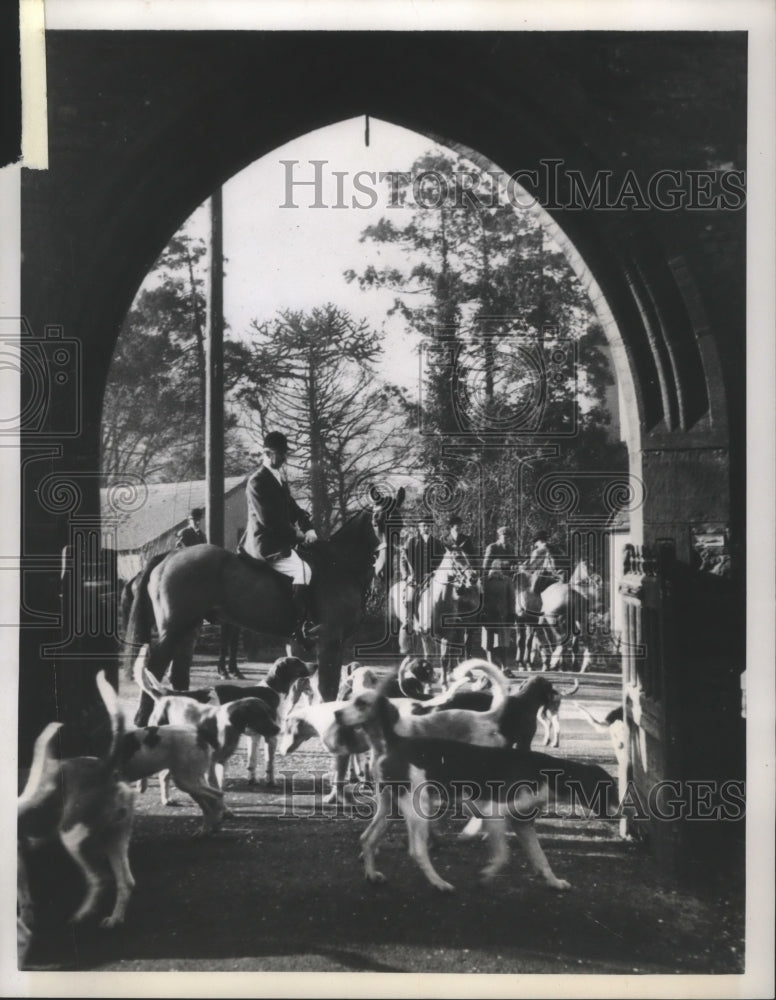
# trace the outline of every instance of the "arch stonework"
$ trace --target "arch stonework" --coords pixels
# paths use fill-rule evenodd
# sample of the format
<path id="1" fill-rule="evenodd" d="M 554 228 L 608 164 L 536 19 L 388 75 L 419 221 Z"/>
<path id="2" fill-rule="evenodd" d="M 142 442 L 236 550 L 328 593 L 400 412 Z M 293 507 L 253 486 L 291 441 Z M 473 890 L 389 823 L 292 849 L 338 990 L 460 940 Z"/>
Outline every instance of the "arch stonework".
<path id="1" fill-rule="evenodd" d="M 54 703 L 54 668 L 39 656 L 40 646 L 55 642 L 60 583 L 58 555 L 71 540 L 73 519 L 99 519 L 99 438 L 102 396 L 118 332 L 137 288 L 171 234 L 214 189 L 258 157 L 313 129 L 366 113 L 478 153 L 507 172 L 538 168 L 548 157 L 592 180 L 598 169 L 623 173 L 632 166 L 644 178 L 661 169 L 701 170 L 713 162 L 745 166 L 746 38 L 737 33 L 693 35 L 693 45 L 661 33 L 281 33 L 52 32 L 48 33 L 49 171 L 24 173 L 22 188 L 22 308 L 34 338 L 43 338 L 52 324 L 83 345 L 79 435 L 60 434 L 73 400 L 54 394 L 42 427 L 23 435 L 23 593 L 19 732 L 23 758 L 40 728 L 55 713 L 81 720 L 88 686 L 73 679 L 73 700 Z M 729 534 L 732 574 L 724 594 L 726 637 L 715 678 L 726 698 L 744 663 L 744 498 L 745 230 L 743 211 L 616 211 L 564 208 L 564 191 L 542 183 L 536 193 L 568 241 L 569 260 L 591 289 L 613 348 L 630 420 L 631 468 L 645 481 L 646 497 L 638 527 L 646 544 L 671 539 L 681 568 L 685 620 L 674 626 L 691 683 L 704 683 L 697 649 L 714 650 L 702 612 L 693 613 L 692 532 L 694 525 L 717 524 Z M 53 471 L 79 479 L 78 507 L 61 510 L 34 503 L 39 483 Z M 740 737 L 731 721 L 727 743 Z M 72 663 L 58 680 L 78 674 Z"/>

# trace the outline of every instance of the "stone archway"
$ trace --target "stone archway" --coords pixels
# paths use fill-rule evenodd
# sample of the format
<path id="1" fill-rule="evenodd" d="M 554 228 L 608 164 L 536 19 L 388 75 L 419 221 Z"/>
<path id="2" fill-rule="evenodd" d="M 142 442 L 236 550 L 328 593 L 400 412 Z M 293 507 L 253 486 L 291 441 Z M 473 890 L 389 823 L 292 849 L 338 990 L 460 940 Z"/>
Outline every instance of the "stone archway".
<path id="1" fill-rule="evenodd" d="M 55 702 L 55 657 L 41 659 L 40 649 L 58 638 L 60 555 L 74 525 L 99 518 L 99 424 L 103 389 L 120 323 L 140 282 L 169 235 L 218 184 L 264 153 L 323 124 L 367 113 L 431 136 L 448 135 L 509 171 L 538 169 L 550 158 L 590 179 L 599 171 L 636 163 L 648 175 L 668 165 L 690 170 L 716 162 L 743 165 L 746 66 L 745 37 L 698 34 L 690 58 L 683 43 L 661 36 L 452 33 L 150 33 L 61 33 L 48 35 L 50 170 L 23 177 L 22 306 L 33 337 L 43 338 L 57 327 L 81 346 L 81 387 L 52 395 L 41 424 L 23 432 L 24 527 L 20 705 L 22 757 L 42 723 L 64 709 Z M 714 709 L 714 690 L 727 700 L 744 660 L 744 494 L 744 371 L 745 329 L 742 213 L 600 211 L 565 208 L 564 192 L 549 173 L 536 192 L 593 276 L 620 337 L 619 363 L 632 377 L 632 410 L 646 497 L 643 509 L 643 542 L 671 540 L 684 581 L 671 644 L 686 687 L 671 697 L 676 706 L 698 685 L 708 692 L 706 722 L 724 728 L 722 742 L 738 760 L 740 734 L 734 716 Z M 693 561 L 693 532 L 705 525 L 728 533 L 732 568 L 721 644 L 702 609 L 707 596 Z M 77 485 L 70 502 L 54 502 L 41 485 L 56 486 L 57 476 Z M 711 688 L 704 679 L 708 649 L 719 651 Z M 78 720 L 82 687 L 65 713 Z M 62 665 L 60 682 L 78 672 Z M 703 746 L 703 733 L 694 730 L 690 739 Z M 735 113 L 718 115 L 721 101 Z"/>

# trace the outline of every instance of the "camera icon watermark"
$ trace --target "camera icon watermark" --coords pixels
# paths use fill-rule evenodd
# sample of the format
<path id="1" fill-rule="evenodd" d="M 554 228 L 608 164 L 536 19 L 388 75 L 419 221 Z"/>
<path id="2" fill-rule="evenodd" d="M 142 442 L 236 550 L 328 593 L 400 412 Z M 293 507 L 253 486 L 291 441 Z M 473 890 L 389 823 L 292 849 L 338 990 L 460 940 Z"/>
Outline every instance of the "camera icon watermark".
<path id="1" fill-rule="evenodd" d="M 540 331 L 528 332 L 522 320 L 500 318 L 480 321 L 465 330 L 444 332 L 432 343 L 422 345 L 421 352 L 420 430 L 423 435 L 440 435 L 438 423 L 429 415 L 438 401 L 431 398 L 431 385 L 442 386 L 448 398 L 442 402 L 453 417 L 453 425 L 448 432 L 456 437 L 502 440 L 507 437 L 570 438 L 577 434 L 577 388 L 578 354 L 575 339 L 562 335 L 555 326 L 547 326 Z"/>
<path id="2" fill-rule="evenodd" d="M 18 377 L 18 402 L 15 394 L 3 394 L 5 400 L 0 411 L 0 436 L 31 435 L 39 437 L 74 438 L 82 432 L 82 345 L 77 339 L 65 337 L 61 326 L 46 326 L 43 337 L 35 337 L 25 317 L 0 317 L 0 370 L 8 377 Z"/>

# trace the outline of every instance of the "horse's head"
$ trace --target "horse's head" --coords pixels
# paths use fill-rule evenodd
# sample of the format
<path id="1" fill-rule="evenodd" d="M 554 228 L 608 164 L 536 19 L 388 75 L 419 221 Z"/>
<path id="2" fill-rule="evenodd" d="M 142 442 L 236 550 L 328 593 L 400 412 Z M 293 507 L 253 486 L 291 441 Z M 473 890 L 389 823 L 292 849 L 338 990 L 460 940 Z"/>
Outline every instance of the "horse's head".
<path id="1" fill-rule="evenodd" d="M 601 575 L 597 573 L 591 573 L 586 560 L 580 559 L 571 576 L 569 582 L 570 586 L 585 597 L 594 608 L 601 603 L 603 588 L 603 581 Z"/>
<path id="2" fill-rule="evenodd" d="M 371 524 L 374 532 L 376 553 L 374 567 L 375 578 L 382 581 L 386 579 L 388 569 L 390 565 L 389 555 L 391 542 L 399 537 L 403 521 L 400 509 L 405 497 L 404 486 L 398 489 L 395 496 L 383 494 L 373 485 L 368 492 L 372 502 L 371 511 Z"/>
<path id="3" fill-rule="evenodd" d="M 437 578 L 442 582 L 453 587 L 457 595 L 461 595 L 467 592 L 479 589 L 479 578 L 477 572 L 471 565 L 465 555 L 449 549 L 440 563 L 437 573 Z"/>

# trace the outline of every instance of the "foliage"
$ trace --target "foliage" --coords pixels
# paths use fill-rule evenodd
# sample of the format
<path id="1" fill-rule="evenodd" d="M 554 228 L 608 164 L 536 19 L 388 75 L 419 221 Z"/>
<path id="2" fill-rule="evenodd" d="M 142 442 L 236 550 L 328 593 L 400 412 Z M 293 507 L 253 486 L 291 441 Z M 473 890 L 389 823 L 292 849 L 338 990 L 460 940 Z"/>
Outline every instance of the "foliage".
<path id="1" fill-rule="evenodd" d="M 104 398 L 101 431 L 101 465 L 103 476 L 133 473 L 150 481 L 179 481 L 204 478 L 205 325 L 206 307 L 203 270 L 205 251 L 204 242 L 178 232 L 159 257 L 124 322 L 118 338 Z M 233 414 L 227 415 L 226 475 L 244 472 L 246 461 L 243 448 L 234 433 L 236 422 Z M 228 390 L 238 379 L 242 354 L 241 346 L 225 341 L 225 384 Z"/>
<path id="2" fill-rule="evenodd" d="M 551 462 L 553 471 L 601 470 L 622 472 L 627 466 L 624 446 L 612 440 L 605 394 L 613 382 L 600 329 L 587 296 L 564 255 L 547 234 L 546 221 L 499 198 L 491 176 L 446 153 L 432 152 L 417 160 L 399 181 L 392 216 L 365 228 L 360 239 L 379 248 L 380 264 L 344 274 L 363 289 L 386 288 L 396 292 L 390 312 L 404 317 L 408 328 L 422 337 L 425 359 L 421 414 L 426 433 L 419 440 L 428 496 L 439 514 L 455 508 L 476 532 L 481 523 L 489 541 L 498 523 L 516 525 L 522 548 L 536 528 L 557 530 L 556 518 L 536 501 L 536 482 L 548 469 L 543 449 L 549 441 L 558 446 Z M 594 489 L 581 496 L 582 509 L 600 511 L 601 497 Z M 564 364 L 552 362 L 560 349 Z M 436 503 L 441 490 L 445 503 Z"/>
<path id="3" fill-rule="evenodd" d="M 252 345 L 246 348 L 235 398 L 245 416 L 251 417 L 259 437 L 271 429 L 282 429 L 293 444 L 291 459 L 310 496 L 313 522 L 327 534 L 342 519 L 367 480 L 378 480 L 393 468 L 406 436 L 409 406 L 400 389 L 382 382 L 374 371 L 383 347 L 366 322 L 356 322 L 348 313 L 329 303 L 308 313 L 285 311 L 271 322 L 253 323 Z"/>

